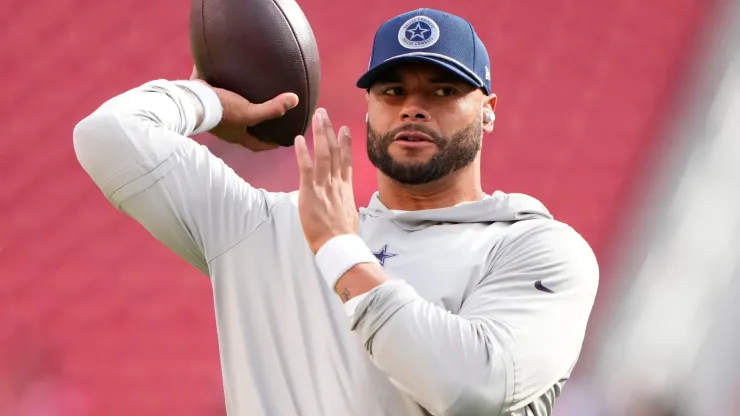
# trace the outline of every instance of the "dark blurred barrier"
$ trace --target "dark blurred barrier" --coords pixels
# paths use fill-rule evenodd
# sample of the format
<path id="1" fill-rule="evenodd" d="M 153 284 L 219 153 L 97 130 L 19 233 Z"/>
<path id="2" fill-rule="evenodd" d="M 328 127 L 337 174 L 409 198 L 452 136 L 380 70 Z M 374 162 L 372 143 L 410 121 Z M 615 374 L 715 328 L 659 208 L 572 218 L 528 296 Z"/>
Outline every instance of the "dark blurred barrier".
<path id="1" fill-rule="evenodd" d="M 67 414 L 124 415 L 207 415 L 223 413 L 219 362 L 208 281 L 152 239 L 136 224 L 114 210 L 79 167 L 72 151 L 71 134 L 74 124 L 106 99 L 153 78 L 184 78 L 190 73 L 187 32 L 188 3 L 179 1 L 10 0 L 0 15 L 0 58 L 4 72 L 0 82 L 0 111 L 4 133 L 0 143 L 0 359 L 0 413 L 20 397 L 31 402 L 67 403 Z M 373 32 L 382 21 L 405 10 L 421 6 L 440 7 L 469 18 L 490 49 L 494 90 L 500 96 L 496 129 L 484 146 L 484 189 L 530 193 L 545 202 L 558 218 L 572 224 L 589 240 L 600 256 L 607 251 L 609 239 L 629 206 L 625 202 L 644 165 L 660 119 L 708 2 L 697 0 L 646 1 L 638 0 L 492 0 L 383 2 L 364 8 L 355 2 L 317 0 L 300 2 L 315 29 L 323 65 L 322 102 L 337 123 L 348 124 L 356 134 L 358 203 L 364 205 L 375 186 L 374 171 L 364 159 L 364 96 L 353 84 L 367 64 Z M 291 148 L 260 156 L 200 137 L 254 185 L 277 190 L 292 189 L 298 182 Z M 34 351 L 53 358 L 54 365 L 17 365 L 22 360 L 40 360 Z"/>

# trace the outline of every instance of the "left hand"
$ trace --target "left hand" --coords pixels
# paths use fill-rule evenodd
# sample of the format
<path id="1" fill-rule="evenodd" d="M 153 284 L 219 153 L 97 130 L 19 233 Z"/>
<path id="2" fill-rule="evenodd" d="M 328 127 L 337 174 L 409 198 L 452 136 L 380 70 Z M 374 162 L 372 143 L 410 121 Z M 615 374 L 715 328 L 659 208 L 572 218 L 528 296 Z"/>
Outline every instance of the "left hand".
<path id="1" fill-rule="evenodd" d="M 318 109 L 313 116 L 312 124 L 315 160 L 312 159 L 303 136 L 297 136 L 294 146 L 300 171 L 299 204 L 299 214 L 306 240 L 314 254 L 331 238 L 339 235 L 357 233 L 359 222 L 352 186 L 352 153 L 350 133 L 347 127 L 340 128 L 337 137 L 327 113 L 324 109 Z"/>

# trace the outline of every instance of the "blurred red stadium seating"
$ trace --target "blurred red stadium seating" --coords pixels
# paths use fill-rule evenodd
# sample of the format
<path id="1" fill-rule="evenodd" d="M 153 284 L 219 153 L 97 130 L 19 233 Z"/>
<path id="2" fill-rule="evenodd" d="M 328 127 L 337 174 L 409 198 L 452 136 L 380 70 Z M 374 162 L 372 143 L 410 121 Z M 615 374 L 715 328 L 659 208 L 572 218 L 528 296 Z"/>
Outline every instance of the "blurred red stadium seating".
<path id="1" fill-rule="evenodd" d="M 218 354 L 209 281 L 147 235 L 137 224 L 114 210 L 77 164 L 70 141 L 73 125 L 109 97 L 154 78 L 184 78 L 191 72 L 187 33 L 188 3 L 172 1 L 10 0 L 0 18 L 0 56 L 5 72 L 0 82 L 3 135 L 0 150 L 0 376 L 34 345 L 43 345 L 55 354 L 57 375 L 81 389 L 95 415 L 223 415 Z M 494 91 L 500 96 L 495 134 L 488 138 L 484 150 L 484 190 L 528 193 L 542 200 L 556 216 L 580 230 L 599 254 L 605 252 L 649 155 L 665 109 L 709 3 L 698 0 L 559 0 L 543 2 L 531 0 L 387 1 L 363 8 L 358 3 L 335 0 L 299 1 L 314 28 L 322 57 L 323 84 L 320 104 L 326 107 L 336 124 L 348 124 L 355 133 L 358 204 L 364 205 L 375 186 L 374 171 L 364 158 L 364 96 L 353 84 L 367 64 L 374 29 L 392 15 L 417 7 L 439 7 L 469 18 L 490 50 Z M 198 137 L 255 186 L 287 191 L 297 185 L 297 173 L 291 148 L 257 156 L 204 136 Z"/>

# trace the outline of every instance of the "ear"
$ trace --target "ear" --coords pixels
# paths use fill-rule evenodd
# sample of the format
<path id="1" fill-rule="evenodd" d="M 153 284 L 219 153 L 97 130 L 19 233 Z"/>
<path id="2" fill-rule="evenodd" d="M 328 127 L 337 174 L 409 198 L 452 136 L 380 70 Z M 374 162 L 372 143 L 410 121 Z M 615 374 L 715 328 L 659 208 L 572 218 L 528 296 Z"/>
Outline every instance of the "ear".
<path id="1" fill-rule="evenodd" d="M 487 102 L 487 106 L 493 111 L 495 112 L 497 103 L 497 98 L 496 94 L 491 93 L 493 94 L 490 95 L 486 98 Z"/>
<path id="2" fill-rule="evenodd" d="M 485 98 L 483 109 L 483 111 L 489 111 L 495 115 L 495 111 L 497 103 L 497 97 L 494 93 Z M 494 130 L 494 124 L 495 116 L 488 120 L 484 119 L 484 123 L 483 127 L 485 132 L 490 133 Z"/>

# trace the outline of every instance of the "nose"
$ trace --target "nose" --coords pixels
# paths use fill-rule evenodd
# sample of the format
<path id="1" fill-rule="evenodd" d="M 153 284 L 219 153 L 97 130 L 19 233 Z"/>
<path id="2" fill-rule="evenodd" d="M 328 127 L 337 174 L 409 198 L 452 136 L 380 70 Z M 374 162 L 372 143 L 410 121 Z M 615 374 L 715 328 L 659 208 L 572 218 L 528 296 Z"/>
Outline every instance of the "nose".
<path id="1" fill-rule="evenodd" d="M 423 121 L 427 121 L 431 120 L 431 116 L 429 112 L 425 109 L 419 99 L 412 96 L 409 96 L 405 102 L 400 113 L 402 121 L 406 122 Z"/>

